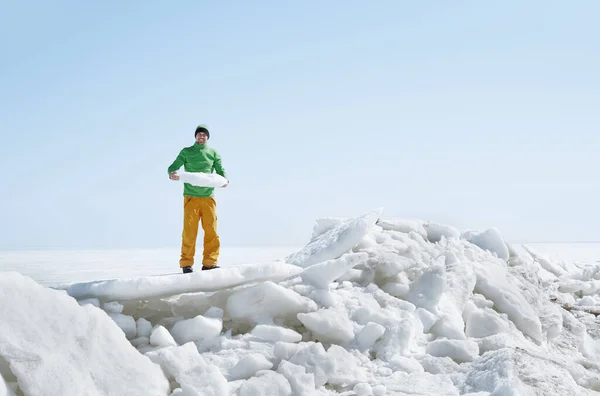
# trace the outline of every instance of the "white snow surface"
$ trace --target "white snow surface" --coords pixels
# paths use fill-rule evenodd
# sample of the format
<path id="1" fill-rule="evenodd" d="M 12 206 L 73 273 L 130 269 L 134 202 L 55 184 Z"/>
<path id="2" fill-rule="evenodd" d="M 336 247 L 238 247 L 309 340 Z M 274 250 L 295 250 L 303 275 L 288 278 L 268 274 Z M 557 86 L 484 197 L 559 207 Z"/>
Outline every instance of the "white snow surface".
<path id="1" fill-rule="evenodd" d="M 88 394 L 93 395 L 310 395 L 491 396 L 594 395 L 600 393 L 600 305 L 600 265 L 594 260 L 571 260 L 553 257 L 534 245 L 511 246 L 496 228 L 462 231 L 452 226 L 429 221 L 386 218 L 381 209 L 353 218 L 318 218 L 307 245 L 277 261 L 260 264 L 240 264 L 200 273 L 123 278 L 45 286 L 15 272 L 0 272 L 0 395 Z"/>

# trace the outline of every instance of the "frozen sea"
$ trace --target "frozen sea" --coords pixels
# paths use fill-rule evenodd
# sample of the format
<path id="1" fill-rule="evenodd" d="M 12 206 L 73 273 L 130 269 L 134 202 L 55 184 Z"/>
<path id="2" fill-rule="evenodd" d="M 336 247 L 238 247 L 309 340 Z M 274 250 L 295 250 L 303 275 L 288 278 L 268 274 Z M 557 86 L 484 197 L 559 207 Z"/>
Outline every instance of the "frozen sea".
<path id="1" fill-rule="evenodd" d="M 0 271 L 16 271 L 33 279 L 44 286 L 49 286 L 69 282 L 84 282 L 102 279 L 123 278 L 152 275 L 162 275 L 180 272 L 179 265 L 179 248 L 164 248 L 160 249 L 130 249 L 108 250 L 49 250 L 27 251 L 0 251 Z M 297 246 L 279 247 L 267 246 L 263 247 L 223 247 L 221 251 L 219 266 L 225 266 L 269 262 L 280 259 L 301 247 Z"/>

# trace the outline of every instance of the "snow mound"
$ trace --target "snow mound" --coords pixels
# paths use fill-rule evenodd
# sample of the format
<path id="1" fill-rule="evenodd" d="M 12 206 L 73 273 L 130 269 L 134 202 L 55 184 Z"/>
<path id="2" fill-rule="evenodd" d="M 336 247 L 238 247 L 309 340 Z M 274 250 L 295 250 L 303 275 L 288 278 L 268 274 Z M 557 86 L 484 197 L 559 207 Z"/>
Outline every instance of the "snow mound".
<path id="1" fill-rule="evenodd" d="M 382 209 L 353 218 L 320 218 L 307 245 L 281 262 L 260 266 L 241 266 L 189 276 L 153 277 L 74 284 L 54 293 L 71 300 L 73 306 L 86 312 L 106 313 L 103 320 L 112 322 L 112 332 L 141 358 L 146 357 L 162 370 L 158 381 L 168 381 L 167 394 L 174 395 L 416 395 L 457 396 L 592 395 L 600 391 L 600 326 L 596 317 L 600 314 L 600 265 L 556 262 L 531 251 L 510 246 L 495 228 L 463 232 L 451 226 L 433 222 L 383 217 Z M 20 374 L 0 360 L 0 373 L 11 388 Z M 141 365 L 128 357 L 119 368 L 134 363 L 139 371 Z M 11 330 L 16 341 L 22 333 L 20 327 Z M 0 321 L 1 334 L 8 333 Z"/>
<path id="2" fill-rule="evenodd" d="M 26 395 L 51 395 L 118 394 L 127 388 L 127 395 L 167 395 L 169 384 L 159 367 L 137 351 L 127 340 L 124 333 L 106 313 L 91 305 L 80 306 L 76 301 L 62 292 L 44 288 L 33 281 L 16 273 L 0 273 L 0 356 L 10 364 L 10 369 L 18 381 L 21 391 Z"/>

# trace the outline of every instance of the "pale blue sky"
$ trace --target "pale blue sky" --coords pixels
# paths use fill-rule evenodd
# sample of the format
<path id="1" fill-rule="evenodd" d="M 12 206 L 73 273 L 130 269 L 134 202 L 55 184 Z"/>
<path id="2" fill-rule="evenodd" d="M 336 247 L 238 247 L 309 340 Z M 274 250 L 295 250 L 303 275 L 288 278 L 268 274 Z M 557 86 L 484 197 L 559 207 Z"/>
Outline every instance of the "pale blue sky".
<path id="1" fill-rule="evenodd" d="M 445 222 L 463 229 L 497 227 L 509 241 L 565 241 L 600 240 L 598 201 L 600 109 L 600 2 L 596 1 L 332 1 L 224 1 L 117 1 L 85 2 L 72 0 L 51 2 L 3 1 L 0 16 L 0 164 L 4 172 L 0 189 L 0 249 L 179 247 L 181 233 L 182 185 L 168 180 L 166 169 L 182 147 L 192 144 L 195 125 L 206 122 L 213 130 L 209 144 L 220 151 L 232 185 L 217 193 L 220 235 L 224 246 L 247 245 L 303 244 L 310 236 L 315 217 L 352 216 L 383 206 L 386 215 Z"/>

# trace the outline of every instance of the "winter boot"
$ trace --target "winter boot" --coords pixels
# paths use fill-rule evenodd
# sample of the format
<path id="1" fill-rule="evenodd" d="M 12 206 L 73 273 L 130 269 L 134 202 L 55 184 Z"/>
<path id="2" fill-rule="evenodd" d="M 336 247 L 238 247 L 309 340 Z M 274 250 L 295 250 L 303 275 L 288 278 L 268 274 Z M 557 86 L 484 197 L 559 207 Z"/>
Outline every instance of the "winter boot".
<path id="1" fill-rule="evenodd" d="M 193 270 L 191 266 L 187 266 L 182 268 L 183 273 L 192 273 L 193 271 Z"/>

